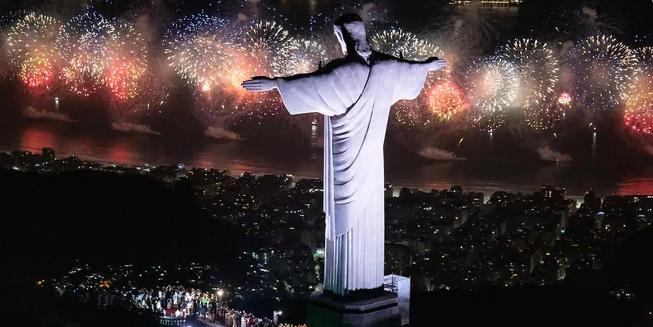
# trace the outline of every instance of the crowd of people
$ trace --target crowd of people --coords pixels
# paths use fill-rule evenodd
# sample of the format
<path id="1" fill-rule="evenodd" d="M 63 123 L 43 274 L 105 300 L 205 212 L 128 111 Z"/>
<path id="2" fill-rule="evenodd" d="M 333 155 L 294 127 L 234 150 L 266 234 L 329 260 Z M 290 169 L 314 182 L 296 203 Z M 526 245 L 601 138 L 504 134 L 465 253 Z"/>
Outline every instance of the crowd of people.
<path id="1" fill-rule="evenodd" d="M 215 304 L 216 300 L 217 294 L 211 294 L 193 289 L 186 289 L 182 287 L 177 287 L 170 286 L 154 290 L 149 290 L 145 289 L 141 290 L 132 296 L 132 302 L 135 307 L 142 309 L 149 310 L 159 315 L 172 318 L 183 318 L 194 315 L 205 317 Z"/>
<path id="2" fill-rule="evenodd" d="M 180 318 L 195 317 L 205 322 L 212 323 L 229 327 L 301 327 L 306 325 L 295 326 L 297 325 L 280 324 L 276 314 L 273 319 L 261 318 L 257 318 L 252 314 L 241 311 L 228 308 L 222 298 L 223 294 L 220 290 L 212 292 L 206 292 L 196 289 L 189 289 L 179 286 L 169 286 L 154 290 L 149 290 L 143 289 L 132 295 L 131 303 L 137 308 L 150 311 L 160 316 L 168 318 Z"/>

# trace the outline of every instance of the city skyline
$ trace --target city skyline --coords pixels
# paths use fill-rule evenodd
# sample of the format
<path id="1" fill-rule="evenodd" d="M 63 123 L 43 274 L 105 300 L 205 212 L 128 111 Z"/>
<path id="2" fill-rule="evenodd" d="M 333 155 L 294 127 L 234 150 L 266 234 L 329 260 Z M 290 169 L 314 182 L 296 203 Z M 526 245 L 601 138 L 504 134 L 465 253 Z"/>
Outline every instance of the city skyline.
<path id="1" fill-rule="evenodd" d="M 323 258 L 321 224 L 321 183 L 318 179 L 296 180 L 290 175 L 275 175 L 231 177 L 221 170 L 189 169 L 177 166 L 143 167 L 116 166 L 70 158 L 55 159 L 51 149 L 44 149 L 40 155 L 17 151 L 0 157 L 0 167 L 7 169 L 2 175 L 3 180 L 18 182 L 27 175 L 45 179 L 28 187 L 44 186 L 46 194 L 56 199 L 58 192 L 47 191 L 53 187 L 68 189 L 67 183 L 50 183 L 48 179 L 71 180 L 84 176 L 81 180 L 96 180 L 93 184 L 111 194 L 116 186 L 105 183 L 112 180 L 131 183 L 140 189 L 151 180 L 182 193 L 189 192 L 212 219 L 236 229 L 230 232 L 249 244 L 234 263 L 249 272 L 236 275 L 220 268 L 221 264 L 198 253 L 183 256 L 190 264 L 166 263 L 171 259 L 142 259 L 147 247 L 130 255 L 126 262 L 123 255 L 111 255 L 111 259 L 98 259 L 91 247 L 88 252 L 75 250 L 75 261 L 55 260 L 57 270 L 69 271 L 64 275 L 37 274 L 36 284 L 40 288 L 93 299 L 99 294 L 116 294 L 96 299 L 101 307 L 124 301 L 129 305 L 140 306 L 139 302 L 127 295 L 133 284 L 146 290 L 152 284 L 143 278 L 128 277 L 146 273 L 161 281 L 155 285 L 193 285 L 203 292 L 219 289 L 226 293 L 224 300 L 234 301 L 241 297 L 254 299 L 264 294 L 278 298 L 305 296 L 313 293 L 322 273 L 318 266 Z M 445 190 L 422 191 L 402 188 L 397 197 L 388 184 L 386 194 L 387 233 L 386 273 L 411 275 L 413 287 L 419 292 L 451 292 L 488 287 L 516 287 L 557 285 L 565 280 L 576 280 L 591 271 L 599 271 L 613 260 L 610 254 L 618 243 L 647 228 L 653 220 L 653 196 L 597 196 L 588 190 L 581 206 L 566 197 L 564 188 L 544 186 L 527 194 L 500 192 L 488 194 L 469 192 L 458 186 Z M 605 285 L 613 298 L 622 298 L 627 301 L 642 294 L 624 285 L 612 282 Z M 177 280 L 181 271 L 196 276 L 190 284 Z M 283 302 L 287 313 L 297 314 L 295 304 Z M 128 228 L 153 228 L 133 220 Z M 267 308 L 254 309 L 256 315 L 266 317 Z M 12 196 L 22 198 L 30 191 L 22 190 Z M 238 301 L 233 303 L 251 313 L 246 304 Z M 68 234 L 61 226 L 53 228 L 59 233 Z M 478 256 L 470 267 L 470 255 Z M 508 251 L 499 257 L 494 251 Z M 91 205 L 103 199 L 101 195 Z"/>

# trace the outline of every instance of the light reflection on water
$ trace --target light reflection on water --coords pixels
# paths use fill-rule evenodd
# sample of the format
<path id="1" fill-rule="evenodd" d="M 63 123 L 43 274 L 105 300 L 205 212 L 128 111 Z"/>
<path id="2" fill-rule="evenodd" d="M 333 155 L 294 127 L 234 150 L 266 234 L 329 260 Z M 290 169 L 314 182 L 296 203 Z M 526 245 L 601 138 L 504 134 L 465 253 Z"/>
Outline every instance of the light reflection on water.
<path id="1" fill-rule="evenodd" d="M 64 157 L 74 155 L 84 159 L 103 162 L 136 165 L 148 164 L 155 165 L 165 165 L 182 163 L 190 167 L 225 169 L 235 174 L 246 172 L 253 172 L 259 174 L 272 173 L 279 174 L 290 173 L 304 177 L 320 177 L 321 169 L 317 169 L 321 163 L 321 158 L 292 163 L 279 161 L 269 158 L 264 155 L 258 156 L 239 149 L 246 146 L 237 142 L 219 143 L 213 143 L 209 142 L 190 151 L 178 151 L 160 143 L 156 136 L 123 134 L 116 137 L 102 138 L 65 134 L 59 134 L 55 131 L 43 126 L 30 126 L 23 129 L 19 135 L 16 143 L 6 138 L 0 141 L 0 150 L 8 151 L 19 149 L 34 152 L 40 152 L 43 147 L 55 148 L 58 157 Z"/>
<path id="2" fill-rule="evenodd" d="M 207 141 L 197 146 L 190 147 L 179 144 L 167 144 L 157 136 L 145 135 L 115 134 L 108 136 L 89 136 L 84 133 L 72 133 L 47 125 L 34 124 L 24 128 L 13 136 L 5 136 L 0 139 L 0 150 L 20 149 L 38 152 L 44 147 L 55 148 L 58 158 L 74 154 L 84 159 L 132 165 L 152 164 L 162 165 L 183 163 L 190 167 L 225 169 L 236 175 L 244 172 L 280 174 L 290 173 L 298 177 L 319 178 L 322 172 L 322 157 L 309 155 L 295 158 L 284 155 L 272 155 L 248 149 L 248 145 L 241 142 L 229 142 L 219 143 Z M 403 167 L 395 162 L 389 161 L 386 165 L 386 181 L 397 186 L 426 189 L 447 189 L 453 185 L 463 185 L 464 189 L 483 192 L 487 197 L 496 190 L 503 190 L 513 192 L 531 193 L 544 184 L 566 186 L 569 196 L 580 197 L 587 189 L 594 188 L 599 194 L 640 195 L 653 194 L 653 177 L 650 170 L 631 176 L 624 172 L 606 172 L 589 170 L 582 167 L 547 165 L 526 168 L 504 167 L 486 169 L 478 163 L 466 162 L 412 163 L 410 167 Z"/>

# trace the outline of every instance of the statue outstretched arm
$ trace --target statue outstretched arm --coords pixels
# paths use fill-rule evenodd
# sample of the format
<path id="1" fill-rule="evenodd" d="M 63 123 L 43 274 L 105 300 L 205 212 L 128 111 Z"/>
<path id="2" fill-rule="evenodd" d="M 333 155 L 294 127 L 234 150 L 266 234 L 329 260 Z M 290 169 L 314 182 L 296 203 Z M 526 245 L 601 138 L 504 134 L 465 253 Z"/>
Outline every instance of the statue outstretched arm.
<path id="1" fill-rule="evenodd" d="M 277 77 L 272 78 L 264 76 L 258 76 L 243 82 L 241 85 L 245 90 L 255 92 L 265 92 L 274 90 L 279 88 L 279 78 Z M 432 57 L 424 61 L 415 61 L 399 60 L 404 62 L 416 65 L 425 65 L 430 72 L 442 70 L 446 67 L 446 61 L 437 57 Z M 284 80 L 293 80 L 314 75 L 319 75 L 320 73 L 316 72 L 312 74 L 301 74 L 294 76 L 285 77 Z"/>
<path id="2" fill-rule="evenodd" d="M 274 77 L 274 78 L 259 76 L 246 81 L 241 84 L 244 89 L 251 92 L 265 92 L 274 90 L 278 90 L 286 108 L 291 115 L 311 113 L 318 113 L 329 116 L 339 114 L 346 109 L 346 106 L 340 106 L 337 101 L 339 98 L 337 94 L 338 90 L 333 87 L 332 79 L 335 79 L 335 74 L 331 74 L 327 71 L 323 70 L 316 72 L 285 77 Z"/>
<path id="3" fill-rule="evenodd" d="M 446 66 L 446 60 L 438 58 L 439 57 L 431 57 L 423 61 L 411 61 L 407 60 L 399 59 L 400 61 L 414 65 L 425 66 L 426 69 L 430 72 L 438 71 L 443 70 Z"/>
<path id="4" fill-rule="evenodd" d="M 433 57 L 423 61 L 412 61 L 394 58 L 391 62 L 391 66 L 392 76 L 388 77 L 392 80 L 393 89 L 394 93 L 392 97 L 393 103 L 402 100 L 411 100 L 417 98 L 422 91 L 426 81 L 429 72 L 439 71 L 445 68 L 446 62 L 436 57 Z"/>
<path id="5" fill-rule="evenodd" d="M 440 59 L 437 57 L 431 57 L 423 62 L 423 64 L 428 65 L 428 69 L 430 72 L 443 70 L 446 66 L 446 60 L 442 59 Z"/>
<path id="6" fill-rule="evenodd" d="M 311 73 L 306 73 L 283 77 L 275 77 L 259 76 L 253 77 L 249 80 L 242 82 L 241 85 L 245 90 L 255 92 L 265 92 L 274 90 L 279 88 L 280 80 L 286 81 L 290 81 L 304 79 L 328 74 L 332 70 L 324 67 L 316 71 Z"/>
<path id="7" fill-rule="evenodd" d="M 277 78 L 271 78 L 263 76 L 258 76 L 243 82 L 241 85 L 245 90 L 253 92 L 265 92 L 277 89 L 279 87 Z"/>
<path id="8" fill-rule="evenodd" d="M 435 57 L 431 57 L 423 61 L 408 60 L 399 58 L 395 58 L 393 59 L 403 64 L 407 64 L 410 66 L 415 66 L 424 67 L 430 72 L 438 71 L 443 70 L 446 66 L 446 60 Z"/>

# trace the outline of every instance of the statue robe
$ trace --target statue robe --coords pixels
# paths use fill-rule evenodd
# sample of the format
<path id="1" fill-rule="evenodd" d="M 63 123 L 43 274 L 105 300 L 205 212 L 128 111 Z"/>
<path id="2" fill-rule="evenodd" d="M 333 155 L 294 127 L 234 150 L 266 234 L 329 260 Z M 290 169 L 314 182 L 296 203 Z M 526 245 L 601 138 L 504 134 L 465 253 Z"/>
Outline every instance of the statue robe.
<path id="1" fill-rule="evenodd" d="M 384 168 L 383 147 L 390 108 L 397 100 L 417 98 L 423 87 L 428 73 L 428 66 L 422 63 L 405 61 L 378 53 L 373 53 L 368 64 L 358 57 L 348 57 L 336 60 L 314 73 L 278 79 L 279 90 L 289 114 L 318 113 L 325 115 L 324 138 L 324 211 L 326 215 L 325 262 L 324 288 L 337 294 L 344 295 L 349 291 L 382 287 L 384 274 Z"/>

